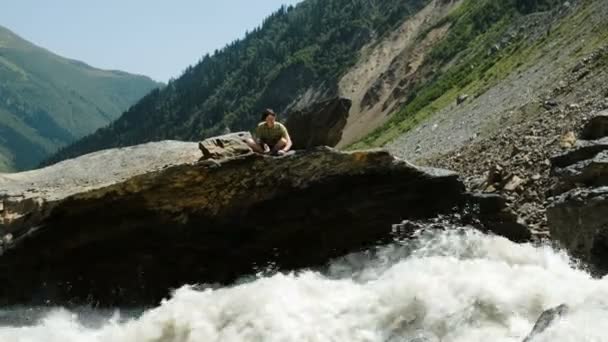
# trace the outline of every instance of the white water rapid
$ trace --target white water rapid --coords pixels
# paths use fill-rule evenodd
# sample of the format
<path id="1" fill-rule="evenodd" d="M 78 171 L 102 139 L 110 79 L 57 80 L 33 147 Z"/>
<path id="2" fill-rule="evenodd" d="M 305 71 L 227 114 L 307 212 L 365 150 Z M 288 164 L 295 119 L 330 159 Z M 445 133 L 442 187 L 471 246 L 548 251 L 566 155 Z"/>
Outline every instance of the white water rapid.
<path id="1" fill-rule="evenodd" d="M 477 342 L 522 341 L 531 330 L 539 315 L 546 309 L 565 303 L 571 307 L 569 312 L 532 341 L 608 341 L 608 278 L 595 279 L 573 266 L 566 255 L 547 246 L 517 245 L 499 237 L 487 236 L 472 230 L 422 233 L 416 241 L 396 242 L 373 251 L 351 255 L 332 263 L 328 270 L 321 272 L 305 271 L 292 274 L 278 274 L 254 279 L 232 287 L 198 290 L 186 286 L 176 291 L 172 298 L 136 317 L 118 310 L 113 314 L 92 311 L 72 312 L 59 308 L 43 314 L 37 321 L 23 324 L 24 316 L 33 310 L 0 308 L 0 342 L 128 342 L 303 341 L 345 341 L 436 342 L 440 341 Z"/>

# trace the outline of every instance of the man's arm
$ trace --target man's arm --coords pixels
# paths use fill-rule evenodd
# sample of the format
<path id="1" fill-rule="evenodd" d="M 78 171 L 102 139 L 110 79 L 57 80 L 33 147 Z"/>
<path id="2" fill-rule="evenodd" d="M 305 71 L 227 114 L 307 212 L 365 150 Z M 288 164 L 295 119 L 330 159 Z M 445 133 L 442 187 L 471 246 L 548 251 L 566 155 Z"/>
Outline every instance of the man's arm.
<path id="1" fill-rule="evenodd" d="M 287 152 L 291 149 L 292 145 L 292 141 L 288 132 L 285 126 L 283 126 L 283 139 L 284 137 L 286 141 L 286 145 L 281 149 L 285 152 Z"/>

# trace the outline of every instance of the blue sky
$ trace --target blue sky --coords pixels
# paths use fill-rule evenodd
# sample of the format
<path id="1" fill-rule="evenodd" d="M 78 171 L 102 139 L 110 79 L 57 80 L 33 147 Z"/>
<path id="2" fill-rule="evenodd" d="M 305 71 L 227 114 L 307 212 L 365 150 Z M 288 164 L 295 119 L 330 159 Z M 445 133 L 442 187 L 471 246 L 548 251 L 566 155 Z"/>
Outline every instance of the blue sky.
<path id="1" fill-rule="evenodd" d="M 101 0 L 4 0 L 0 12 L 0 23 L 25 39 L 65 57 L 76 59 L 102 69 L 116 69 L 149 76 L 164 83 L 171 77 L 177 78 L 187 66 L 195 63 L 206 53 L 222 47 L 235 39 L 243 37 L 246 31 L 260 25 L 264 18 L 284 4 L 297 4 L 299 0 Z"/>

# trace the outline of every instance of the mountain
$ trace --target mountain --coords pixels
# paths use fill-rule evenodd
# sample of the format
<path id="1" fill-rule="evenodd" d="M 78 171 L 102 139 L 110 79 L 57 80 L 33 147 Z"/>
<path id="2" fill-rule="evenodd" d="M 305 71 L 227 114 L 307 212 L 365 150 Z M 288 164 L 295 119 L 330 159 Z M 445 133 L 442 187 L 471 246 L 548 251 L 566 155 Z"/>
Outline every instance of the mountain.
<path id="1" fill-rule="evenodd" d="M 0 171 L 25 170 L 33 167 L 61 147 L 74 141 L 117 118 L 134 103 L 159 84 L 147 77 L 134 75 L 119 71 L 108 71 L 96 69 L 81 62 L 60 57 L 21 38 L 9 30 L 0 26 Z"/>
<path id="2" fill-rule="evenodd" d="M 308 102 L 336 92 L 338 80 L 342 74 L 356 63 L 360 49 L 393 29 L 406 18 L 419 11 L 429 0 L 306 0 L 296 6 L 283 7 L 266 19 L 260 27 L 247 34 L 245 38 L 236 41 L 211 55 L 206 55 L 194 66 L 187 68 L 182 76 L 168 84 L 164 89 L 151 92 L 124 114 L 119 120 L 61 151 L 50 162 L 105 148 L 130 145 L 149 141 L 166 139 L 195 140 L 229 130 L 233 131 L 248 129 L 258 121 L 261 110 L 268 107 L 283 111 L 287 108 L 295 108 L 298 99 Z"/>
<path id="3" fill-rule="evenodd" d="M 267 107 L 274 108 L 283 117 L 297 109 L 328 97 L 341 96 L 350 98 L 354 103 L 339 148 L 388 146 L 403 141 L 415 131 L 425 128 L 424 122 L 438 113 L 453 112 L 466 119 L 468 112 L 492 119 L 480 127 L 476 126 L 440 144 L 429 143 L 429 152 L 445 152 L 475 138 L 482 129 L 496 127 L 492 113 L 509 113 L 517 105 L 524 105 L 536 97 L 557 74 L 543 67 L 549 54 L 576 43 L 579 49 L 557 59 L 564 65 L 574 65 L 583 53 L 591 51 L 605 38 L 607 23 L 601 15 L 606 2 L 598 0 L 565 1 L 547 0 L 322 0 L 306 0 L 294 7 L 284 7 L 266 19 L 259 28 L 211 55 L 206 56 L 163 89 L 153 91 L 122 115 L 118 120 L 62 150 L 48 161 L 50 163 L 101 149 L 166 139 L 197 140 L 227 131 L 248 130 L 257 122 L 260 110 Z M 417 158 L 420 154 L 400 153 L 404 149 L 421 152 L 427 147 L 409 139 L 406 147 L 395 148 L 397 154 Z M 532 83 L 515 83 L 512 79 L 525 70 L 538 70 Z M 466 124 L 452 116 L 448 124 L 438 125 L 445 136 L 451 137 L 450 131 Z"/>

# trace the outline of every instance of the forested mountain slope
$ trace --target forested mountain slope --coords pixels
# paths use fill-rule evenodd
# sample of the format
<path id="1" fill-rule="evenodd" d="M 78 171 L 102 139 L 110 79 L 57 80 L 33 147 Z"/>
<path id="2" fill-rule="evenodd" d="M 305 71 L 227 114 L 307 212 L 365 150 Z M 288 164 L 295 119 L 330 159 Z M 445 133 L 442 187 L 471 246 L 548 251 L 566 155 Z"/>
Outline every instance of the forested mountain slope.
<path id="1" fill-rule="evenodd" d="M 282 113 L 305 94 L 314 96 L 307 96 L 307 102 L 337 93 L 337 84 L 341 76 L 356 63 L 361 48 L 389 32 L 427 4 L 429 0 L 307 0 L 294 7 L 284 7 L 267 18 L 261 26 L 248 34 L 241 40 L 236 41 L 211 55 L 204 56 L 197 64 L 187 69 L 181 77 L 169 83 L 167 87 L 150 93 L 115 122 L 62 151 L 53 161 L 105 148 L 135 144 L 149 141 L 167 139 L 194 140 L 224 132 L 247 129 L 257 122 L 261 110 L 269 106 Z"/>
<path id="2" fill-rule="evenodd" d="M 164 89 L 153 91 L 112 124 L 68 147 L 52 158 L 51 162 L 102 149 L 164 139 L 196 140 L 225 132 L 250 129 L 257 121 L 261 109 L 271 107 L 287 116 L 291 110 L 331 96 L 344 96 L 353 99 L 353 108 L 340 147 L 383 146 L 440 108 L 437 100 L 445 104 L 454 102 L 460 91 L 472 85 L 480 93 L 509 74 L 512 70 L 502 67 L 491 76 L 485 73 L 499 64 L 505 55 L 521 54 L 519 62 L 527 57 L 523 52 L 533 44 L 551 44 L 548 40 L 540 41 L 545 28 L 567 18 L 569 11 L 562 9 L 576 6 L 553 0 L 431 0 L 388 1 L 368 0 L 306 0 L 295 7 L 284 7 L 266 19 L 262 25 L 245 37 L 202 59 Z M 529 20 L 540 16 L 548 19 L 535 27 Z"/>

